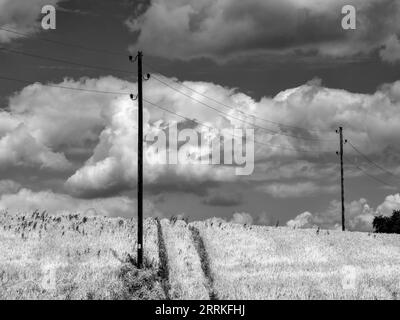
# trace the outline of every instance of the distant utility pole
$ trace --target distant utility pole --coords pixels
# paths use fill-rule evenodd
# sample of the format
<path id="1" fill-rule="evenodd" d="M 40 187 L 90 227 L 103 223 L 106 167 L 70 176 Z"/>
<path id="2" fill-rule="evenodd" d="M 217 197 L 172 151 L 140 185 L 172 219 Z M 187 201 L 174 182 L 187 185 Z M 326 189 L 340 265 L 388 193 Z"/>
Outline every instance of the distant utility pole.
<path id="1" fill-rule="evenodd" d="M 138 153 L 137 172 L 137 213 L 138 217 L 137 244 L 137 267 L 142 269 L 143 265 L 143 79 L 147 80 L 151 77 L 148 73 L 146 77 L 143 77 L 142 70 L 142 62 L 143 54 L 140 50 L 134 60 L 132 56 L 128 57 L 132 62 L 137 61 L 138 65 L 138 93 L 136 97 L 131 93 L 131 100 L 138 100 L 138 148 L 137 155 Z"/>
<path id="2" fill-rule="evenodd" d="M 343 143 L 347 143 L 347 140 L 343 141 L 343 128 L 339 126 L 339 129 L 335 132 L 339 134 L 340 140 L 340 152 L 337 152 L 338 155 L 340 155 L 341 176 L 341 204 L 342 222 L 342 231 L 345 231 L 345 215 L 344 196 L 344 179 L 343 160 Z"/>

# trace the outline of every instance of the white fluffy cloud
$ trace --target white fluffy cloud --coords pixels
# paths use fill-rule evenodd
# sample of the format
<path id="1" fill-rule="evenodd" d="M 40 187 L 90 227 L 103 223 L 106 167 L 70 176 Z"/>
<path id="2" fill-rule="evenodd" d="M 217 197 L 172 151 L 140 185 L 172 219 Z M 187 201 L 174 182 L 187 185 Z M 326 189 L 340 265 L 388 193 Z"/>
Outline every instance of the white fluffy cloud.
<path id="1" fill-rule="evenodd" d="M 293 219 L 289 220 L 286 225 L 289 227 L 294 228 L 309 228 L 313 227 L 313 226 L 311 222 L 313 215 L 309 212 L 308 211 L 300 214 Z"/>
<path id="2" fill-rule="evenodd" d="M 100 131 L 104 128 L 105 124 L 102 114 L 109 106 L 115 96 L 102 95 L 76 91 L 69 91 L 59 88 L 45 86 L 37 83 L 26 87 L 19 93 L 10 98 L 8 110 L 0 113 L 0 166 L 34 166 L 59 170 L 71 169 L 72 165 L 68 158 L 87 152 L 90 145 L 97 142 Z M 78 81 L 66 79 L 58 85 L 93 90 L 101 90 L 106 87 L 110 90 L 117 89 L 123 92 L 128 87 L 128 82 L 109 77 L 105 77 L 99 80 L 83 78 Z"/>
<path id="3" fill-rule="evenodd" d="M 253 222 L 253 218 L 251 215 L 251 214 L 244 212 L 238 212 L 234 213 L 230 222 L 232 223 L 239 224 L 244 224 L 251 225 Z"/>
<path id="4" fill-rule="evenodd" d="M 35 139 L 54 149 L 60 148 L 60 146 L 78 148 L 86 147 L 88 143 L 98 140 L 98 136 L 105 125 L 104 118 L 102 114 L 108 110 L 116 96 L 112 95 L 67 90 L 60 88 L 45 86 L 40 83 L 36 83 L 26 87 L 19 93 L 11 97 L 8 115 L 16 122 L 23 123 Z M 82 78 L 76 81 L 67 78 L 57 85 L 76 89 L 106 91 L 127 92 L 131 83 L 110 76 L 99 79 Z M 8 119 L 10 129 L 16 126 L 11 119 Z"/>
<path id="5" fill-rule="evenodd" d="M 346 226 L 349 230 L 364 231 L 372 231 L 372 221 L 376 215 L 383 215 L 390 216 L 395 209 L 400 209 L 400 194 L 396 194 L 387 196 L 382 204 L 381 204 L 375 209 L 369 206 L 366 199 L 361 199 L 357 201 L 353 201 L 349 203 L 345 203 L 345 208 Z M 305 212 L 300 214 L 293 219 L 287 222 L 287 226 L 299 228 L 310 228 L 318 226 L 325 228 L 332 228 L 337 229 L 341 228 L 341 201 L 333 200 L 325 211 L 313 214 L 309 212 Z"/>
<path id="6" fill-rule="evenodd" d="M 109 195 L 135 186 L 137 155 L 137 105 L 126 96 L 105 95 L 80 91 L 68 91 L 60 88 L 50 87 L 36 83 L 25 88 L 19 93 L 10 98 L 9 110 L 0 113 L 0 121 L 2 125 L 0 131 L 0 167 L 11 166 L 34 166 L 62 170 L 78 166 L 78 170 L 68 180 L 66 184 L 70 191 L 81 196 Z M 235 179 L 233 167 L 200 165 L 195 163 L 175 166 L 161 165 L 146 161 L 145 176 L 148 183 L 158 187 L 176 185 L 185 190 L 185 186 L 198 187 L 199 183 L 210 181 L 227 181 Z M 66 79 L 58 85 L 80 89 L 125 92 L 134 84 L 111 77 L 104 77 L 100 79 L 91 79 L 83 78 L 77 81 Z M 161 131 L 170 125 L 177 123 L 177 119 L 158 110 L 145 108 L 145 134 Z M 176 96 L 171 97 L 168 91 L 159 84 L 152 83 L 148 89 L 153 92 L 156 99 L 167 101 L 172 110 L 188 107 Z M 89 159 L 84 163 L 70 163 L 75 157 Z M 215 119 L 210 112 L 206 112 L 202 120 Z M 154 156 L 151 148 L 146 148 L 146 158 Z M 223 124 L 225 128 L 234 127 L 231 123 L 225 120 Z M 191 151 L 199 153 L 203 149 L 193 146 Z M 183 123 L 181 118 L 178 126 Z"/>
<path id="7" fill-rule="evenodd" d="M 330 180 L 337 167 L 333 144 L 338 138 L 333 129 L 345 124 L 345 136 L 373 159 L 395 172 L 400 170 L 396 158 L 385 156 L 388 150 L 399 150 L 400 117 L 397 111 L 400 106 L 400 82 L 385 85 L 372 94 L 358 94 L 336 89 L 329 89 L 314 81 L 295 88 L 286 90 L 271 98 L 266 96 L 257 102 L 245 94 L 210 83 L 200 82 L 184 82 L 189 86 L 235 108 L 226 112 L 235 118 L 243 118 L 243 114 L 238 111 L 255 114 L 261 117 L 293 126 L 312 127 L 315 131 L 309 132 L 287 127 L 269 126 L 254 119 L 246 118 L 248 122 L 267 127 L 282 134 L 256 129 L 256 139 L 266 144 L 255 146 L 256 175 L 246 178 L 262 181 L 280 180 L 279 184 L 270 182 L 263 190 L 277 197 L 290 196 L 300 196 L 318 192 L 333 192 L 336 187 L 329 187 Z M 31 166 L 72 171 L 66 185 L 71 193 L 85 197 L 109 196 L 134 187 L 136 178 L 137 105 L 126 96 L 117 96 L 55 88 L 36 83 L 25 88 L 10 99 L 9 109 L 0 113 L 0 168 L 7 166 Z M 235 181 L 234 167 L 201 165 L 197 162 L 181 165 L 162 165 L 149 161 L 155 157 L 154 149 L 149 142 L 146 146 L 145 178 L 147 185 L 159 190 L 177 190 L 197 193 L 203 186 L 214 187 L 217 182 Z M 179 114 L 196 119 L 211 127 L 225 129 L 252 126 L 206 108 L 153 80 L 145 83 L 145 91 L 150 93 L 152 102 Z M 171 114 L 145 104 L 145 135 L 160 132 L 177 123 L 180 128 L 195 128 L 206 133 L 210 130 L 190 121 L 183 120 Z M 80 89 L 126 92 L 136 85 L 113 77 L 104 77 L 99 79 L 64 80 L 60 85 Z M 198 156 L 204 154 L 204 150 L 195 145 L 190 145 L 190 151 Z M 291 135 L 326 140 L 321 142 L 292 139 Z M 352 156 L 354 152 L 348 147 L 345 154 Z M 311 155 L 303 155 L 300 150 L 309 150 Z M 320 157 L 325 154 L 331 155 L 333 160 Z M 195 92 L 187 92 L 199 99 Z"/>
<path id="8" fill-rule="evenodd" d="M 259 225 L 270 225 L 271 223 L 271 218 L 266 212 L 262 212 L 259 214 L 255 216 L 249 213 L 245 212 L 234 212 L 230 221 L 232 223 L 241 224 L 252 225 L 253 223 Z"/>
<path id="9" fill-rule="evenodd" d="M 135 217 L 137 206 L 136 201 L 124 196 L 112 197 L 108 198 L 87 200 L 83 199 L 77 199 L 65 194 L 61 194 L 50 191 L 45 191 L 35 192 L 31 190 L 23 188 L 16 193 L 6 193 L 0 196 L 0 211 L 8 210 L 10 213 L 27 212 L 31 212 L 35 210 L 46 211 L 52 214 L 59 214 L 69 212 L 94 215 L 94 214 L 110 216 Z M 145 216 L 162 217 L 162 213 L 156 208 L 152 202 L 144 200 L 144 210 Z"/>
<path id="10" fill-rule="evenodd" d="M 140 32 L 138 40 L 132 49 L 140 48 L 159 56 L 172 59 L 176 58 L 186 60 L 198 57 L 211 57 L 221 61 L 234 56 L 253 54 L 289 53 L 295 50 L 315 51 L 320 54 L 337 57 L 354 55 L 360 53 L 367 53 L 379 48 L 384 42 L 388 34 L 399 33 L 400 4 L 395 0 L 354 0 L 350 3 L 345 0 L 327 0 L 323 1 L 305 0 L 300 1 L 284 0 L 275 1 L 253 0 L 248 1 L 236 0 L 172 0 L 168 1 L 154 0 L 143 15 L 129 19 L 126 23 L 131 31 Z M 349 4 L 354 5 L 357 10 L 357 30 L 343 30 L 341 26 L 342 7 Z"/>
<path id="11" fill-rule="evenodd" d="M 389 216 L 392 214 L 393 210 L 397 210 L 400 209 L 400 194 L 393 194 L 395 195 L 390 195 L 386 197 L 384 202 L 377 207 L 377 214 L 383 215 L 385 216 Z"/>
<path id="12" fill-rule="evenodd" d="M 17 31 L 23 33 L 33 33 L 38 31 L 41 25 L 37 18 L 41 16 L 42 7 L 46 5 L 55 5 L 61 0 L 28 0 L 30 1 L 22 0 L 0 0 L 0 27 Z M 20 37 L 20 35 L 2 30 L 0 30 L 0 43 L 6 43 L 16 38 Z"/>
<path id="13" fill-rule="evenodd" d="M 81 168 L 67 180 L 66 185 L 73 192 L 83 195 L 90 195 L 94 193 L 104 194 L 111 190 L 119 190 L 132 187 L 136 184 L 137 172 L 137 106 L 127 98 L 113 100 L 109 109 L 103 113 L 106 126 L 100 135 L 99 141 L 92 155 Z M 234 179 L 234 172 L 232 167 L 201 165 L 199 161 L 191 164 L 168 165 L 151 161 L 152 157 L 156 157 L 150 144 L 145 150 L 144 164 L 145 170 L 145 180 L 147 185 L 155 185 L 159 187 L 164 184 L 172 187 L 175 182 L 187 185 L 191 185 L 208 181 L 228 181 Z M 145 110 L 145 134 L 152 130 L 159 130 L 158 124 L 149 123 L 151 117 L 149 110 Z M 194 145 L 190 151 L 199 153 L 202 149 Z"/>
<path id="14" fill-rule="evenodd" d="M 13 166 L 38 166 L 42 168 L 47 168 L 61 170 L 67 169 L 71 166 L 68 161 L 62 153 L 54 152 L 49 148 L 36 139 L 30 134 L 25 126 L 22 124 L 0 138 L 0 166 L 4 167 Z"/>

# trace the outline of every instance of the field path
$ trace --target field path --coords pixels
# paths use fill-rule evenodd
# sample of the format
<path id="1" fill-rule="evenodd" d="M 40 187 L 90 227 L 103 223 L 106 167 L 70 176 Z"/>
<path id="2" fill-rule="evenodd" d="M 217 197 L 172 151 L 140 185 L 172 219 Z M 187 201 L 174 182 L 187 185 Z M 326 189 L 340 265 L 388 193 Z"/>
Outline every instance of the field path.
<path id="1" fill-rule="evenodd" d="M 168 261 L 170 290 L 169 295 L 171 299 L 209 300 L 208 288 L 208 279 L 203 275 L 202 265 L 193 240 L 192 235 L 185 221 L 181 220 L 171 220 L 163 219 L 161 222 L 166 249 L 168 253 Z"/>
<path id="2" fill-rule="evenodd" d="M 210 260 L 207 252 L 202 238 L 198 229 L 193 226 L 189 226 L 197 252 L 200 258 L 202 271 L 207 280 L 207 287 L 210 300 L 218 300 L 218 295 L 214 288 L 214 278 L 210 266 Z"/>
<path id="3" fill-rule="evenodd" d="M 168 255 L 164 240 L 162 228 L 161 224 L 159 219 L 156 219 L 157 225 L 158 244 L 159 256 L 159 275 L 161 279 L 162 285 L 165 295 L 166 299 L 169 300 L 170 298 L 170 293 L 169 274 L 169 270 Z"/>

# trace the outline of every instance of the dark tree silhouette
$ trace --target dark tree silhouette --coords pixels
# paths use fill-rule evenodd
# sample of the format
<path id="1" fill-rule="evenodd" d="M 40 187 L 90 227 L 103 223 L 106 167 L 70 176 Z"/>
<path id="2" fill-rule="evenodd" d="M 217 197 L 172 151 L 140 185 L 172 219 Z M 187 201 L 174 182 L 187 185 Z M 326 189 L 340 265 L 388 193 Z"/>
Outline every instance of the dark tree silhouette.
<path id="1" fill-rule="evenodd" d="M 373 227 L 375 232 L 378 233 L 400 233 L 400 210 L 394 210 L 392 214 L 393 215 L 389 217 L 387 216 L 376 216 L 373 221 Z"/>

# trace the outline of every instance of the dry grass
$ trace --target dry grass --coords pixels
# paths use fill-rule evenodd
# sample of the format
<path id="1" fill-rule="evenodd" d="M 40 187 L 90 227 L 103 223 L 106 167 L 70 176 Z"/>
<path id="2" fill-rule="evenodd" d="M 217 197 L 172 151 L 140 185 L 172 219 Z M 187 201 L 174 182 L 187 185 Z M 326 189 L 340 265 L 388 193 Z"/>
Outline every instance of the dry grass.
<path id="1" fill-rule="evenodd" d="M 45 213 L 36 212 L 32 214 L 10 215 L 6 213 L 0 213 L 0 299 L 112 299 L 149 297 L 155 298 L 160 297 L 156 278 L 158 263 L 158 255 L 154 220 L 146 220 L 145 227 L 147 255 L 148 269 L 139 273 L 130 262 L 135 261 L 136 227 L 135 221 L 116 218 L 90 217 L 83 217 L 78 215 L 50 216 Z M 132 279 L 133 275 L 145 282 L 154 283 L 154 286 L 143 286 L 149 289 L 147 293 L 133 291 L 127 284 L 127 278 Z"/>
<path id="2" fill-rule="evenodd" d="M 300 230 L 255 226 L 249 227 L 223 223 L 217 220 L 210 221 L 193 223 L 200 231 L 210 258 L 211 270 L 214 277 L 214 286 L 220 299 L 397 299 L 400 292 L 400 237 L 396 235 L 389 235 L 334 231 Z"/>
<path id="3" fill-rule="evenodd" d="M 321 230 L 294 230 L 285 228 L 234 225 L 215 219 L 188 224 L 180 220 L 162 220 L 159 225 L 154 219 L 145 219 L 145 255 L 146 269 L 139 271 L 134 267 L 136 238 L 136 225 L 134 220 L 73 215 L 55 217 L 37 212 L 33 214 L 12 216 L 6 213 L 0 215 L 0 299 L 158 299 L 168 297 L 175 299 L 206 299 L 210 298 L 229 299 L 398 299 L 400 292 L 400 236 Z M 164 237 L 159 241 L 158 234 Z"/>

